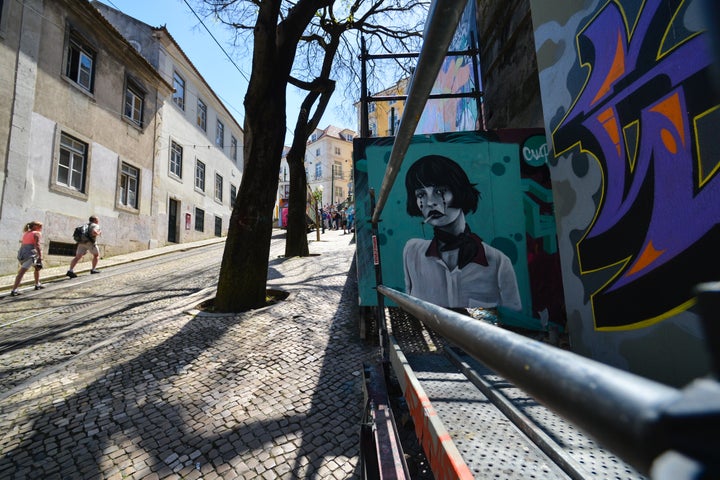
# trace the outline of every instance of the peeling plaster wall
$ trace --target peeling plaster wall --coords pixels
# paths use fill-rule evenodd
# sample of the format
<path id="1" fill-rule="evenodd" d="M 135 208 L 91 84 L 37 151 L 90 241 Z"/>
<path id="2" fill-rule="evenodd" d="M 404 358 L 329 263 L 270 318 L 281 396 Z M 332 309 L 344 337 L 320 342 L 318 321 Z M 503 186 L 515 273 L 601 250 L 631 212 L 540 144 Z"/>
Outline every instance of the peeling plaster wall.
<path id="1" fill-rule="evenodd" d="M 162 83 L 147 63 L 127 48 L 127 44 L 98 18 L 97 12 L 85 3 L 62 0 L 28 1 L 21 15 L 8 17 L 19 22 L 3 24 L 3 62 L 11 58 L 8 48 L 14 48 L 17 62 L 14 81 L 1 85 L 3 97 L 11 100 L 11 104 L 2 103 L 0 117 L 9 115 L 11 128 L 7 137 L 6 178 L 0 202 L 0 270 L 8 274 L 17 270 L 16 254 L 23 227 L 29 221 L 38 220 L 44 223 L 45 263 L 49 266 L 69 263 L 69 257 L 47 254 L 51 242 L 71 244 L 73 228 L 93 214 L 100 218 L 104 234 L 100 241 L 104 256 L 148 248 L 151 232 L 150 200 L 151 196 L 156 99 Z M 82 192 L 59 183 L 56 179 L 60 137 L 64 132 L 87 145 L 87 170 Z M 66 40 L 72 27 L 94 50 L 94 87 L 91 92 L 85 91 L 64 75 Z M 138 126 L 124 119 L 122 109 L 126 75 L 131 75 L 146 92 L 144 123 Z M 136 209 L 121 205 L 118 200 L 120 169 L 123 162 L 139 170 L 139 203 Z M 14 11 L 19 2 L 4 2 Z"/>

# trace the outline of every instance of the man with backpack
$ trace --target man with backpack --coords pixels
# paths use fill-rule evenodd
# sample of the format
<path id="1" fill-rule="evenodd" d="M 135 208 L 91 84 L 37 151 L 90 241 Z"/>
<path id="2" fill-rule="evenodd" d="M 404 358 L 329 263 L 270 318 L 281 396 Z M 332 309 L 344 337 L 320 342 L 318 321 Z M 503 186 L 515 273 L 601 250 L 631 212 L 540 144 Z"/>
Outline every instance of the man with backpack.
<path id="1" fill-rule="evenodd" d="M 76 232 L 73 236 L 77 243 L 76 255 L 70 263 L 70 267 L 66 274 L 69 278 L 74 278 L 78 276 L 74 271 L 74 267 L 84 255 L 88 252 L 92 254 L 92 268 L 89 273 L 94 274 L 101 273 L 96 268 L 99 258 L 99 250 L 96 244 L 97 237 L 102 233 L 99 226 L 99 219 L 95 216 L 91 216 L 88 223 L 82 225 L 76 229 Z"/>

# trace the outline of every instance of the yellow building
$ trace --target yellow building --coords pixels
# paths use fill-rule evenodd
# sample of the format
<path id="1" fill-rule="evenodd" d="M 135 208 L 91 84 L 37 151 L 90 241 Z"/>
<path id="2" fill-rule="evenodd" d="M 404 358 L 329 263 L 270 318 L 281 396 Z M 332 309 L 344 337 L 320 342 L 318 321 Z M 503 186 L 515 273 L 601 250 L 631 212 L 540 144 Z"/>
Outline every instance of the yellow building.
<path id="1" fill-rule="evenodd" d="M 391 87 L 370 96 L 375 97 L 388 97 L 388 100 L 384 100 L 372 101 L 368 103 L 368 116 L 369 136 L 373 137 L 392 136 L 396 134 L 403 113 L 405 100 L 396 98 L 397 97 L 403 97 L 407 94 L 407 90 L 409 79 L 404 77 Z M 360 111 L 360 102 L 355 105 L 359 113 Z M 358 117 L 358 125 L 360 125 L 361 117 Z"/>
<path id="2" fill-rule="evenodd" d="M 311 191 L 322 191 L 322 205 L 325 206 L 330 204 L 337 205 L 354 198 L 352 157 L 353 151 L 353 139 L 358 135 L 354 131 L 347 129 L 341 129 L 331 125 L 324 129 L 315 129 L 308 142 L 305 157 L 305 167 L 307 181 Z"/>

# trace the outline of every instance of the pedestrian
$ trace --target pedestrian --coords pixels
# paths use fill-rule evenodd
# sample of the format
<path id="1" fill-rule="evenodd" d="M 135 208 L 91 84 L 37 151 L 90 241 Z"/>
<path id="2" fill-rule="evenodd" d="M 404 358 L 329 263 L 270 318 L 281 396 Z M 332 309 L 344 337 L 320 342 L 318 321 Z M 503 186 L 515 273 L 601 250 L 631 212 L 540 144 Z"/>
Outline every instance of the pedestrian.
<path id="1" fill-rule="evenodd" d="M 517 280 L 511 261 L 505 253 L 487 244 L 478 236 L 472 232 L 466 222 L 466 215 L 477 210 L 480 193 L 469 180 L 467 175 L 457 163 L 446 157 L 438 155 L 428 155 L 415 162 L 407 172 L 405 181 L 407 194 L 407 213 L 411 216 L 424 217 L 423 224 L 432 225 L 434 234 L 432 240 L 416 238 L 409 239 L 403 251 L 406 290 L 408 294 L 446 308 L 495 308 L 499 306 L 518 311 L 522 309 Z"/>
<path id="2" fill-rule="evenodd" d="M 43 224 L 38 221 L 31 221 L 25 225 L 17 258 L 20 263 L 20 267 L 14 282 L 10 295 L 15 296 L 19 295 L 18 288 L 26 271 L 33 265 L 34 268 L 35 291 L 44 288 L 40 281 L 40 271 L 43 267 L 42 260 L 42 251 L 41 240 Z"/>
<path id="3" fill-rule="evenodd" d="M 101 272 L 96 268 L 99 260 L 99 249 L 96 243 L 97 239 L 102 233 L 100 229 L 98 216 L 91 216 L 87 224 L 83 238 L 77 243 L 76 254 L 70 264 L 70 267 L 66 274 L 67 277 L 73 278 L 77 277 L 74 268 L 81 258 L 88 252 L 92 254 L 92 267 L 89 273 L 96 274 Z"/>
<path id="4" fill-rule="evenodd" d="M 355 225 L 354 224 L 354 213 L 355 215 L 354 206 L 350 205 L 347 210 L 347 216 L 348 232 L 350 233 L 354 232 Z"/>

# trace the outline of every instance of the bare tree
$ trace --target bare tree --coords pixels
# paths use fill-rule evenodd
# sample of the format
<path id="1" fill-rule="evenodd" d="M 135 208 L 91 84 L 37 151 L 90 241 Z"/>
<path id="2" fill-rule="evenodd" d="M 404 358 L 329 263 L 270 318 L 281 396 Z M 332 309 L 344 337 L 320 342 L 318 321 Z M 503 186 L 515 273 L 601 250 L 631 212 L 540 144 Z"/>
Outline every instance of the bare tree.
<path id="1" fill-rule="evenodd" d="M 207 11 L 239 32 L 252 32 L 252 71 L 245 99 L 244 144 L 243 149 L 245 168 L 231 216 L 215 301 L 216 311 L 233 312 L 264 306 L 266 302 L 266 284 L 274 205 L 286 127 L 286 92 L 289 82 L 308 91 L 298 117 L 293 145 L 288 155 L 291 185 L 289 216 L 297 217 L 298 204 L 302 210 L 302 232 L 305 245 L 303 254 L 307 255 L 307 240 L 305 234 L 305 198 L 306 182 L 303 165 L 306 141 L 323 114 L 335 87 L 330 77 L 343 33 L 353 29 L 353 25 L 359 21 L 367 21 L 367 12 L 383 13 L 392 19 L 392 12 L 403 11 L 398 4 L 425 5 L 422 1 L 397 0 L 366 2 L 359 0 L 349 5 L 343 2 L 343 16 L 337 17 L 334 8 L 337 4 L 332 0 L 203 0 Z M 367 33 L 391 32 L 397 18 L 387 24 L 368 27 Z M 299 44 L 308 45 L 304 58 L 308 63 L 302 67 L 295 65 Z M 311 52 L 318 47 L 325 52 L 318 71 L 317 62 L 311 62 Z M 291 74 L 303 68 L 310 73 L 305 81 Z"/>
<path id="2" fill-rule="evenodd" d="M 308 27 L 300 45 L 298 58 L 294 70 L 295 75 L 289 79 L 289 83 L 307 92 L 296 120 L 292 145 L 286 157 L 290 170 L 290 193 L 285 256 L 308 256 L 308 248 L 305 219 L 305 209 L 307 182 L 304 166 L 307 140 L 318 125 L 335 90 L 336 81 L 332 77 L 344 79 L 348 87 L 354 87 L 354 100 L 359 97 L 359 76 L 356 68 L 359 51 L 357 40 L 362 36 L 381 53 L 405 53 L 418 48 L 421 35 L 421 20 L 425 18 L 426 2 L 413 0 L 395 1 L 374 0 L 370 1 L 357 0 L 350 4 L 339 2 L 322 10 Z M 407 66 L 401 62 L 399 67 L 406 72 Z M 337 10 L 337 4 L 342 4 L 342 11 Z M 311 80 L 301 80 L 299 74 Z"/>

